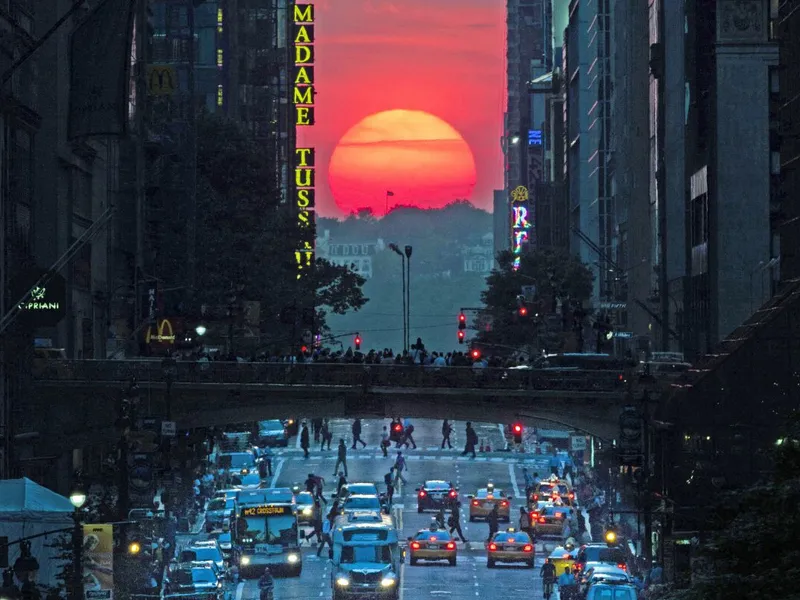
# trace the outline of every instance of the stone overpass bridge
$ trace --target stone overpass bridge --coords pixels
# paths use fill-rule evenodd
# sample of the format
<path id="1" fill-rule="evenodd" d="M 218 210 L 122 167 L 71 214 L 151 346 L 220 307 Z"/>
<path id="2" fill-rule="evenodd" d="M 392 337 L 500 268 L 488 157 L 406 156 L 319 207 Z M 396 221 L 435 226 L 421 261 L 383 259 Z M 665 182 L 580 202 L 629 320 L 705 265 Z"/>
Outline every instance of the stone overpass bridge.
<path id="1" fill-rule="evenodd" d="M 444 367 L 314 363 L 306 364 L 205 362 L 145 360 L 76 360 L 72 361 L 48 361 L 34 370 L 34 392 L 31 402 L 43 442 L 53 450 L 116 439 L 117 404 L 134 379 L 139 387 L 140 415 L 176 421 L 178 429 L 184 429 L 293 416 L 387 418 L 394 416 L 498 422 L 520 421 L 534 426 L 560 424 L 606 438 L 616 438 L 621 408 L 630 400 L 631 387 L 627 373 L 604 371 L 562 371 Z"/>

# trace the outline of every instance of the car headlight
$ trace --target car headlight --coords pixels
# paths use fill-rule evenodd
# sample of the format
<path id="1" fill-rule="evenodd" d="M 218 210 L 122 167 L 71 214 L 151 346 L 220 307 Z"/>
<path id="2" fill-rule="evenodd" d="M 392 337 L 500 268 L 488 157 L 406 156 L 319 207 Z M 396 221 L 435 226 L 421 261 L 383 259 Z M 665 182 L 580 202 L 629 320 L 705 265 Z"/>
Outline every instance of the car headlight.
<path id="1" fill-rule="evenodd" d="M 313 514 L 313 510 L 310 508 L 305 508 L 302 510 L 302 514 L 305 516 L 310 516 Z"/>
<path id="2" fill-rule="evenodd" d="M 246 556 L 242 556 L 240 562 L 243 565 L 249 565 L 251 561 L 250 557 Z"/>
<path id="3" fill-rule="evenodd" d="M 385 588 L 391 587 L 395 585 L 396 583 L 396 579 L 391 577 L 386 577 L 381 580 L 381 586 Z"/>
<path id="4" fill-rule="evenodd" d="M 336 584 L 341 587 L 345 587 L 349 586 L 349 581 L 350 580 L 345 577 L 338 577 L 336 580 Z"/>
<path id="5" fill-rule="evenodd" d="M 296 554 L 292 553 L 287 556 L 287 561 L 291 564 L 298 562 L 299 558 L 300 557 Z"/>

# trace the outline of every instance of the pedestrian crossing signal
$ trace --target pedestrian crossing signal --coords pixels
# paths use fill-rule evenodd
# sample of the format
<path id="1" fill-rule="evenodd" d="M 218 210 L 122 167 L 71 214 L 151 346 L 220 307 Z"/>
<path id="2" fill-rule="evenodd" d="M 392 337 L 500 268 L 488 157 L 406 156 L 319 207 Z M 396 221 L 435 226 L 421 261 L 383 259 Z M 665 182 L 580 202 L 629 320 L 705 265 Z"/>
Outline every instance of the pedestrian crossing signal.
<path id="1" fill-rule="evenodd" d="M 459 330 L 458 333 L 458 340 L 459 344 L 463 344 L 465 339 L 465 332 L 461 330 Z"/>

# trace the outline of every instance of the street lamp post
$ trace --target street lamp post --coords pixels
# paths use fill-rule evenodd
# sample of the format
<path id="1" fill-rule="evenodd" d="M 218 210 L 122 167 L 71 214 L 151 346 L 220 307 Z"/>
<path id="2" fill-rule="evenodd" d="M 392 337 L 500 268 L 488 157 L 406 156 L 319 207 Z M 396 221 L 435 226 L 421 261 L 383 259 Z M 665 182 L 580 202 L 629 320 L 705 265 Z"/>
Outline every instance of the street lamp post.
<path id="1" fill-rule="evenodd" d="M 388 245 L 390 249 L 401 257 L 402 289 L 403 315 L 403 347 L 404 353 L 408 348 L 408 336 L 407 321 L 406 292 L 406 258 L 402 251 L 399 248 L 397 244 L 392 243 Z"/>
<path id="2" fill-rule="evenodd" d="M 406 277 L 407 281 L 406 290 L 407 297 L 406 304 L 406 340 L 405 344 L 408 348 L 410 345 L 410 340 L 411 336 L 410 331 L 410 292 L 411 288 L 410 273 L 410 266 L 413 247 L 407 244 L 404 249 L 406 260 Z"/>
<path id="3" fill-rule="evenodd" d="M 81 510 L 86 501 L 86 494 L 77 488 L 70 496 L 70 501 L 75 509 L 73 513 L 73 528 L 72 541 L 73 549 L 72 558 L 73 562 L 72 573 L 72 579 L 70 587 L 70 600 L 83 600 L 84 595 L 83 582 L 83 563 L 82 559 L 83 547 L 83 526 L 81 520 Z"/>

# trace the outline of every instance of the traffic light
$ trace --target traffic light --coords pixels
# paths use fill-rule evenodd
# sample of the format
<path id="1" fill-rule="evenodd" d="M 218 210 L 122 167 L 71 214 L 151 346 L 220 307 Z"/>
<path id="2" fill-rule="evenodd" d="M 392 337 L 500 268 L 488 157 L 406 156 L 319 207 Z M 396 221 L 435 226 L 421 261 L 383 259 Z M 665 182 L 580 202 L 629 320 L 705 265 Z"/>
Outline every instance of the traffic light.
<path id="1" fill-rule="evenodd" d="M 471 352 L 471 357 L 475 360 L 476 360 L 480 359 L 481 355 L 480 351 L 477 349 L 473 349 Z"/>
<path id="2" fill-rule="evenodd" d="M 362 340 L 359 333 L 357 333 L 355 338 L 354 340 L 355 348 L 356 350 L 360 350 Z"/>
<path id="3" fill-rule="evenodd" d="M 617 545 L 619 536 L 614 528 L 607 528 L 604 533 L 604 540 L 609 547 L 613 547 Z"/>
<path id="4" fill-rule="evenodd" d="M 627 466 L 641 466 L 644 452 L 643 441 L 643 420 L 638 410 L 634 405 L 624 407 L 619 420 L 620 431 L 619 442 L 619 451 L 620 463 Z"/>
<path id="5" fill-rule="evenodd" d="M 516 423 L 512 425 L 513 440 L 515 444 L 521 444 L 522 442 L 523 427 L 521 423 Z"/>
<path id="6" fill-rule="evenodd" d="M 459 344 L 463 344 L 465 340 L 465 333 L 463 330 L 459 330 L 458 333 L 458 340 Z"/>
<path id="7" fill-rule="evenodd" d="M 518 308 L 518 313 L 520 317 L 526 317 L 528 313 L 528 310 L 526 306 L 522 306 Z"/>
<path id="8" fill-rule="evenodd" d="M 133 555 L 138 555 L 141 551 L 141 544 L 136 541 L 132 541 L 128 546 L 128 554 Z"/>
<path id="9" fill-rule="evenodd" d="M 463 312 L 459 314 L 458 319 L 458 330 L 462 330 L 466 329 L 466 316 Z"/>

